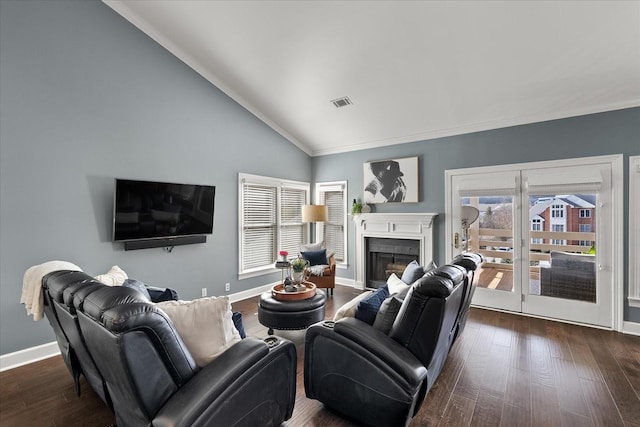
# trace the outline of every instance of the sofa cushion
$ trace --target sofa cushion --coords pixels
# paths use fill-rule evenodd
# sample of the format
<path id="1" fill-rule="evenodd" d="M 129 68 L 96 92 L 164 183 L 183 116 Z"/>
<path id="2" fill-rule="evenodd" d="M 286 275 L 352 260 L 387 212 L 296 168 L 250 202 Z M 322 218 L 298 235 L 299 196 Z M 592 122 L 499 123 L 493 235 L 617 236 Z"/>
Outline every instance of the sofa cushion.
<path id="1" fill-rule="evenodd" d="M 229 348 L 241 340 L 240 333 L 233 324 L 231 307 L 228 297 L 214 297 L 202 298 L 191 301 L 165 301 L 155 305 L 162 309 L 172 321 L 181 338 L 193 357 L 198 367 L 205 366 Z"/>
<path id="2" fill-rule="evenodd" d="M 392 295 L 383 301 L 373 323 L 373 327 L 386 334 L 389 333 L 400 309 L 403 301 L 397 297 Z"/>
<path id="3" fill-rule="evenodd" d="M 361 301 L 358 305 L 355 314 L 355 318 L 356 318 L 369 324 L 369 325 L 373 325 L 375 319 L 380 307 L 386 298 L 389 297 L 389 293 L 387 285 L 386 285 L 378 289 L 367 298 Z"/>
<path id="4" fill-rule="evenodd" d="M 112 266 L 110 270 L 106 273 L 101 275 L 95 276 L 95 279 L 109 286 L 121 286 L 128 277 L 126 273 L 120 268 L 116 265 L 117 266 Z"/>
<path id="5" fill-rule="evenodd" d="M 387 280 L 387 284 L 390 296 L 391 295 L 397 294 L 402 292 L 409 288 L 409 285 L 404 282 L 394 273 L 392 273 Z"/>
<path id="6" fill-rule="evenodd" d="M 369 297 L 374 291 L 365 291 L 343 305 L 337 310 L 334 316 L 333 320 L 337 321 L 345 317 L 354 317 L 358 304 L 364 299 Z"/>
<path id="7" fill-rule="evenodd" d="M 322 265 L 328 265 L 328 262 L 326 254 L 326 249 L 321 249 L 316 251 L 311 251 L 301 252 L 302 257 L 309 262 L 309 266 Z"/>

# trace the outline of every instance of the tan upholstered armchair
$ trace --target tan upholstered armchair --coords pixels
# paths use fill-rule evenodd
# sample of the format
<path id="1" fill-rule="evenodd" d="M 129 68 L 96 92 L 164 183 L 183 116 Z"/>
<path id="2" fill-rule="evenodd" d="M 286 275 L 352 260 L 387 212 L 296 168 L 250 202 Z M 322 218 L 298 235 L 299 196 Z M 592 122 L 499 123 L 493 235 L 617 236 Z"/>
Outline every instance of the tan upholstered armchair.
<path id="1" fill-rule="evenodd" d="M 314 275 L 307 271 L 307 280 L 315 284 L 319 288 L 327 288 L 327 295 L 332 295 L 335 284 L 335 278 L 336 266 L 335 257 L 336 256 L 332 255 L 328 258 L 329 266 L 325 268 L 321 276 Z"/>

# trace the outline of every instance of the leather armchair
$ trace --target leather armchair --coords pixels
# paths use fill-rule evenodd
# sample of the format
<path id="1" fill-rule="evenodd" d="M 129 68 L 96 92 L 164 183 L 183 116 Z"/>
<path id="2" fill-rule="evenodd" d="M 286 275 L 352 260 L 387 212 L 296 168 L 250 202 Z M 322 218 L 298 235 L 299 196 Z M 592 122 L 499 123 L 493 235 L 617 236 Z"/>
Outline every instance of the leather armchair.
<path id="1" fill-rule="evenodd" d="M 322 276 L 311 275 L 308 271 L 306 275 L 306 280 L 310 282 L 315 284 L 319 288 L 327 288 L 327 295 L 332 294 L 335 287 L 335 281 L 336 265 L 335 256 L 331 255 L 328 260 L 329 266 L 324 269 Z"/>
<path id="2" fill-rule="evenodd" d="M 419 409 L 426 394 L 435 381 L 441 370 L 453 341 L 465 289 L 464 284 L 468 277 L 467 269 L 457 265 L 447 265 L 429 272 L 413 284 L 404 300 L 400 310 L 388 335 L 357 319 L 349 317 L 335 322 L 321 322 L 309 328 L 305 338 L 304 380 L 307 397 L 321 401 L 327 406 L 363 424 L 373 426 L 407 426 Z"/>

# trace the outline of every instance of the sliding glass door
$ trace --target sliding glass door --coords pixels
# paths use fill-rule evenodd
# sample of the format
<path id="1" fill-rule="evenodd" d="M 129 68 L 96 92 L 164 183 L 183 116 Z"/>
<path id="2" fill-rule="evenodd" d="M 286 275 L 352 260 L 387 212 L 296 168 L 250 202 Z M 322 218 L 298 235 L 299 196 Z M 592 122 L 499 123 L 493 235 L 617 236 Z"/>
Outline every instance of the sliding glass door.
<path id="1" fill-rule="evenodd" d="M 612 219 L 611 163 L 597 163 L 579 166 L 546 167 L 542 164 L 490 168 L 477 168 L 447 172 L 448 212 L 448 251 L 452 256 L 463 251 L 479 252 L 486 258 L 481 268 L 473 301 L 475 305 L 609 327 L 612 327 L 612 235 L 609 231 Z M 477 209 L 478 218 L 470 224 L 465 224 L 466 216 L 471 208 Z"/>

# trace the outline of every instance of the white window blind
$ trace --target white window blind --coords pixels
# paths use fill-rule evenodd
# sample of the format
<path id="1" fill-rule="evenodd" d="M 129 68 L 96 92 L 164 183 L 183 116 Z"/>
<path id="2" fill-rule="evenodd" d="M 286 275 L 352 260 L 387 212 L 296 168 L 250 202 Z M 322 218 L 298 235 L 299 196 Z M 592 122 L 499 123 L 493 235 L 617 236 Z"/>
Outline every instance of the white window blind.
<path id="1" fill-rule="evenodd" d="M 262 266 L 273 262 L 275 258 L 277 208 L 276 203 L 277 192 L 275 187 L 269 187 L 245 182 L 243 186 L 243 204 L 244 208 L 241 213 L 243 217 L 242 238 L 242 271 Z"/>
<path id="2" fill-rule="evenodd" d="M 325 197 L 324 203 L 328 208 L 328 220 L 325 224 L 324 231 L 324 237 L 325 247 L 331 252 L 335 252 L 335 256 L 336 262 L 340 262 L 344 261 L 344 219 L 345 215 L 344 208 L 344 191 L 329 191 L 324 193 Z"/>
<path id="3" fill-rule="evenodd" d="M 347 230 L 347 181 L 337 181 L 335 182 L 325 182 L 316 184 L 316 199 L 317 203 L 326 205 L 328 209 L 328 220 L 323 223 L 318 223 L 316 230 L 316 241 L 323 241 L 328 253 L 333 252 L 335 257 L 336 263 L 340 265 L 346 265 L 347 261 L 347 251 L 346 246 L 347 238 L 346 234 Z"/>
<path id="4" fill-rule="evenodd" d="M 281 192 L 281 210 L 280 233 L 280 242 L 278 248 L 280 250 L 285 250 L 292 256 L 298 253 L 304 237 L 305 226 L 302 222 L 301 211 L 301 207 L 305 204 L 307 193 L 302 189 L 282 187 Z"/>
<path id="5" fill-rule="evenodd" d="M 298 252 L 300 246 L 305 240 L 306 229 L 301 219 L 301 208 L 309 198 L 309 184 L 295 181 L 289 181 L 240 173 L 239 178 L 239 220 L 240 224 L 239 231 L 239 274 L 241 278 L 264 274 L 266 270 L 271 270 L 280 250 L 287 250 L 291 257 Z"/>

